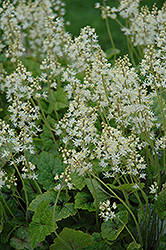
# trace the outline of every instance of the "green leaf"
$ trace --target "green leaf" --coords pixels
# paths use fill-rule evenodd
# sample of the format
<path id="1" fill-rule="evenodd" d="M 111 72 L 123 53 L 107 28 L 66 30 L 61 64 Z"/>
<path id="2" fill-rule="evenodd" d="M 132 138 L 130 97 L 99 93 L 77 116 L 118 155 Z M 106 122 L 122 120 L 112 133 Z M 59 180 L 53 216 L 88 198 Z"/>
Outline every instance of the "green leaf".
<path id="1" fill-rule="evenodd" d="M 50 148 L 54 142 L 53 141 L 53 140 L 50 129 L 45 125 L 43 127 L 43 131 L 41 135 L 40 136 L 43 144 L 46 149 Z"/>
<path id="2" fill-rule="evenodd" d="M 134 240 L 133 242 L 132 242 L 128 245 L 127 250 L 137 250 L 141 249 L 141 245 L 136 243 Z"/>
<path id="3" fill-rule="evenodd" d="M 34 246 L 35 248 L 36 242 L 40 242 L 44 240 L 47 234 L 48 235 L 54 231 L 53 226 L 53 216 L 52 211 L 48 209 L 48 207 L 49 201 L 41 201 L 39 205 L 37 207 L 31 222 L 29 226 L 30 236 L 30 242 L 33 248 Z M 57 227 L 56 222 L 55 224 L 55 230 Z"/>
<path id="4" fill-rule="evenodd" d="M 157 197 L 156 201 L 155 202 L 155 211 L 159 216 L 161 219 L 165 219 L 166 217 L 166 189 L 165 189 L 161 191 Z"/>
<path id="5" fill-rule="evenodd" d="M 75 208 L 79 209 L 88 210 L 90 212 L 95 211 L 95 208 L 92 202 L 92 198 L 90 194 L 84 191 L 80 192 L 79 191 L 75 197 Z"/>
<path id="6" fill-rule="evenodd" d="M 10 239 L 10 245 L 16 249 L 17 250 L 25 249 L 28 250 L 33 250 L 32 246 L 31 246 L 29 241 L 30 237 L 29 229 L 25 227 L 20 227 L 19 229 L 14 232 L 14 236 Z"/>
<path id="7" fill-rule="evenodd" d="M 59 237 L 54 240 L 54 244 L 50 247 L 50 250 L 69 250 L 67 249 L 74 250 L 82 250 L 86 248 L 87 247 L 92 244 L 92 236 L 88 234 L 86 234 L 80 231 L 72 230 L 74 229 L 64 228 L 60 234 L 59 233 Z"/>
<path id="8" fill-rule="evenodd" d="M 59 88 L 59 89 L 55 91 L 51 90 L 52 100 L 53 98 L 55 108 L 57 111 L 63 108 L 69 107 L 68 106 L 68 100 L 63 88 Z M 51 103 L 50 101 L 48 108 L 48 111 L 50 114 L 53 110 L 53 108 Z"/>
<path id="9" fill-rule="evenodd" d="M 165 234 L 161 237 L 160 242 L 159 246 L 158 249 L 159 250 L 165 250 L 166 248 L 166 234 Z"/>
<path id="10" fill-rule="evenodd" d="M 49 190 L 51 191 L 48 191 L 43 194 L 37 196 L 36 199 L 33 200 L 29 206 L 29 208 L 28 209 L 32 211 L 35 211 L 38 205 L 43 201 L 48 201 L 50 203 L 54 203 L 56 199 L 57 194 L 58 193 L 53 190 Z"/>
<path id="11" fill-rule="evenodd" d="M 61 206 L 63 207 L 57 205 L 55 211 L 55 221 L 59 221 L 68 217 L 71 216 L 75 215 L 77 211 L 75 208 L 73 203 L 65 203 Z"/>
<path id="12" fill-rule="evenodd" d="M 85 178 L 79 175 L 77 174 L 79 173 L 73 172 L 72 173 L 71 171 L 70 176 L 72 180 L 72 184 L 73 182 L 74 186 L 80 190 L 81 190 L 85 187 L 86 183 L 85 182 Z"/>
<path id="13" fill-rule="evenodd" d="M 37 164 L 38 170 L 38 179 L 39 183 L 43 185 L 43 187 L 47 190 L 52 188 L 55 187 L 56 183 L 56 182 L 54 179 L 55 175 L 58 174 L 58 175 L 62 172 L 64 171 L 63 165 L 59 158 L 53 156 L 53 155 L 46 152 L 42 152 L 39 157 Z"/>
<path id="14" fill-rule="evenodd" d="M 2 232 L 3 228 L 3 205 L 1 201 L 0 203 L 0 234 Z"/>
<path id="15" fill-rule="evenodd" d="M 33 249 L 30 243 L 30 235 L 29 228 L 25 227 L 21 226 L 23 227 L 18 228 L 14 233 L 14 236 L 10 239 L 10 243 L 11 247 L 15 248 L 17 250 L 33 250 Z M 40 249 L 43 249 L 44 248 L 43 244 L 39 243 L 36 243 L 36 247 L 40 247 Z"/>
<path id="16" fill-rule="evenodd" d="M 63 219 L 67 218 L 76 214 L 77 210 L 77 209 L 74 208 L 74 204 L 72 203 L 67 203 L 67 202 L 70 198 L 70 196 L 66 196 L 66 193 L 62 193 L 61 191 L 55 210 L 55 221 L 59 221 Z M 47 209 L 50 210 L 50 211 L 53 217 L 53 208 L 56 198 L 57 194 L 55 191 L 51 190 L 52 191 L 45 192 L 44 194 L 40 195 L 37 196 L 35 200 L 33 200 L 28 209 L 35 212 L 34 217 L 39 206 L 41 206 L 41 203 L 45 201 L 46 203 L 47 201 Z"/>
<path id="17" fill-rule="evenodd" d="M 128 222 L 128 212 L 126 211 L 121 211 L 116 214 L 116 218 L 113 220 L 109 220 L 104 222 L 101 227 L 101 233 L 103 238 L 108 240 L 113 241 L 117 239 L 117 238 L 123 230 L 125 226 Z M 121 222 L 120 221 L 120 220 L 124 222 L 123 223 Z"/>
<path id="18" fill-rule="evenodd" d="M 92 179 L 92 183 L 91 184 L 91 180 L 90 179 L 86 179 L 86 183 L 95 201 L 97 198 L 97 202 L 99 206 L 99 203 L 108 199 L 109 198 L 110 198 L 109 194 L 106 193 L 106 192 L 101 186 L 95 179 Z M 92 184 L 93 183 L 93 186 Z M 94 203 L 95 205 L 95 202 Z"/>

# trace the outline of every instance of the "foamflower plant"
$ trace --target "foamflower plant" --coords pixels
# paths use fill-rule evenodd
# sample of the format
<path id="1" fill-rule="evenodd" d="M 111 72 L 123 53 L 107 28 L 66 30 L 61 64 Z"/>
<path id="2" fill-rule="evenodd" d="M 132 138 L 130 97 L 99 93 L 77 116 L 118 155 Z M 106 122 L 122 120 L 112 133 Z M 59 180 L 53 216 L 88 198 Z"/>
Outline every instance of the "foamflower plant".
<path id="1" fill-rule="evenodd" d="M 89 26 L 82 28 L 79 36 L 74 38 L 65 29 L 66 22 L 64 18 L 65 11 L 63 2 L 59 0 L 36 1 L 11 1 L 2 2 L 0 21 L 1 36 L 0 47 L 2 62 L 0 66 L 0 77 L 1 101 L 3 105 L 0 126 L 0 224 L 1 241 L 0 247 L 11 247 L 15 249 L 49 249 L 53 250 L 70 249 L 122 249 L 133 250 L 165 249 L 166 235 L 166 155 L 165 151 L 166 143 L 166 97 L 165 93 L 166 75 L 166 46 L 165 3 L 160 11 L 154 4 L 151 12 L 147 6 L 139 8 L 139 1 L 121 1 L 118 8 L 110 8 L 104 0 L 102 5 L 96 2 L 96 8 L 101 8 L 102 16 L 106 22 L 113 48 L 115 48 L 108 24 L 108 18 L 117 20 L 117 13 L 127 21 L 128 26 L 121 28 L 127 36 L 129 47 L 129 53 L 110 62 L 99 44 L 98 37 L 94 29 Z M 136 56 L 139 62 L 136 66 Z"/>

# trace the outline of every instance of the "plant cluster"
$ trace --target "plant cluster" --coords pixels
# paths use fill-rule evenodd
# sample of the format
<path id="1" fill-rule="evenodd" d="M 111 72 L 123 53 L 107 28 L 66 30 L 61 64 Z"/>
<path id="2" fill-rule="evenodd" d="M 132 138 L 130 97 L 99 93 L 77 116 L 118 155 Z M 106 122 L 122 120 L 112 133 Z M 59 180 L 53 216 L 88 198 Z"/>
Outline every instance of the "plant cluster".
<path id="1" fill-rule="evenodd" d="M 79 36 L 74 38 L 65 29 L 65 4 L 60 0 L 32 0 L 13 1 L 5 0 L 0 3 L 0 31 L 1 35 L 0 46 L 0 88 L 1 92 L 0 101 L 1 105 L 0 112 L 0 226 L 1 239 L 0 249 L 56 250 L 71 249 L 125 249 L 130 250 L 165 249 L 166 245 L 166 133 L 166 92 L 166 3 L 159 11 L 154 3 L 152 11 L 146 6 L 139 8 L 140 0 L 131 1 L 121 0 L 118 8 L 107 6 L 105 0 L 102 5 L 97 2 L 95 7 L 101 9 L 102 18 L 106 20 L 106 24 L 112 45 L 111 56 L 104 52 L 99 44 L 95 29 L 88 26 L 82 28 Z M 108 18 L 114 19 L 119 23 L 127 39 L 130 54 L 116 59 L 117 53 L 109 27 Z M 118 15 L 125 20 L 126 26 L 119 21 Z"/>

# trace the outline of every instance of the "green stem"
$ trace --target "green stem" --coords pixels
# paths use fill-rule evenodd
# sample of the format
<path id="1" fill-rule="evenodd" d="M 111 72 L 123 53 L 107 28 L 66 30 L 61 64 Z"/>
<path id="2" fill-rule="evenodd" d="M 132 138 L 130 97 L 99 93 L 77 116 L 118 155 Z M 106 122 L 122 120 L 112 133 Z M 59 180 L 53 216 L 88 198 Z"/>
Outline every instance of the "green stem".
<path id="1" fill-rule="evenodd" d="M 108 19 L 106 15 L 106 25 L 108 34 L 112 45 L 113 50 L 115 50 L 115 46 L 114 43 L 110 29 Z M 105 1 L 107 0 L 103 0 L 103 4 L 106 9 L 106 6 Z M 114 52 L 114 62 L 116 59 L 116 55 Z"/>
<path id="2" fill-rule="evenodd" d="M 94 193 L 95 201 L 96 215 L 96 222 L 98 230 L 99 232 L 99 226 L 98 217 L 99 211 L 97 199 L 97 195 L 93 182 L 90 174 L 88 174 L 89 176 L 92 187 Z"/>

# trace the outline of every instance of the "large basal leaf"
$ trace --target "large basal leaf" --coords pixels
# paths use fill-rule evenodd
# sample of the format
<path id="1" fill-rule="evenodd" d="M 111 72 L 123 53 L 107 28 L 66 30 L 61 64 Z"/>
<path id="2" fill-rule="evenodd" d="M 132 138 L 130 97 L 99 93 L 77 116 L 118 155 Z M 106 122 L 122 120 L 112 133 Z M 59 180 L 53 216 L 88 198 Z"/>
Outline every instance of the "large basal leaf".
<path id="1" fill-rule="evenodd" d="M 35 211 L 38 205 L 43 201 L 48 201 L 50 203 L 54 203 L 56 199 L 57 194 L 58 193 L 53 190 L 49 190 L 51 191 L 48 191 L 43 194 L 39 195 L 33 200 L 29 206 L 29 208 L 28 209 L 32 211 Z"/>
<path id="2" fill-rule="evenodd" d="M 88 234 L 86 234 L 80 231 L 72 230 L 74 229 L 64 228 L 62 232 L 58 235 L 61 237 L 57 237 L 54 242 L 54 243 L 50 248 L 50 250 L 82 250 L 86 248 L 87 247 L 92 244 L 92 236 Z"/>
<path id="3" fill-rule="evenodd" d="M 166 217 L 166 189 L 165 189 L 161 191 L 157 197 L 156 201 L 155 202 L 155 211 L 159 216 L 161 219 L 165 219 Z"/>
<path id="4" fill-rule="evenodd" d="M 70 198 L 70 196 L 68 196 L 64 193 L 61 192 L 55 209 L 55 222 L 67 218 L 76 214 L 77 210 L 75 208 L 73 203 L 68 203 L 68 201 Z M 48 191 L 41 195 L 39 195 L 33 200 L 28 209 L 32 211 L 35 211 L 35 215 L 39 205 L 40 206 L 41 206 L 40 204 L 44 201 L 48 202 L 47 203 L 47 209 L 51 211 L 53 217 L 53 208 L 56 198 L 57 194 L 58 193 L 52 190 L 50 191 Z"/>
<path id="5" fill-rule="evenodd" d="M 53 224 L 53 220 L 52 211 L 48 209 L 48 207 L 49 201 L 41 201 L 39 205 L 37 207 L 31 222 L 29 226 L 30 236 L 30 242 L 33 248 L 34 246 L 35 248 L 36 242 L 40 242 L 44 240 L 47 234 L 48 235 L 54 231 Z M 55 229 L 57 228 L 56 222 L 54 225 Z"/>
<path id="6" fill-rule="evenodd" d="M 109 220 L 104 222 L 101 227 L 101 233 L 103 238 L 108 240 L 113 241 L 117 239 L 117 238 L 123 230 L 125 226 L 128 222 L 128 212 L 126 211 L 121 211 L 116 214 L 116 218 L 113 220 Z M 119 220 L 123 221 L 123 223 L 119 221 Z M 117 218 L 120 218 L 120 220 L 119 219 Z"/>
<path id="7" fill-rule="evenodd" d="M 84 191 L 80 192 L 79 191 L 75 197 L 75 208 L 79 209 L 88 210 L 90 212 L 95 211 L 95 208 L 92 202 L 92 198 L 90 194 Z"/>
<path id="8" fill-rule="evenodd" d="M 95 179 L 92 179 L 92 183 L 91 184 L 91 180 L 90 179 L 86 179 L 86 183 L 95 201 L 94 203 L 95 203 L 97 198 L 97 202 L 99 206 L 99 203 L 106 200 L 110 197 L 106 192 L 101 186 Z M 93 183 L 93 186 L 92 184 Z"/>
<path id="9" fill-rule="evenodd" d="M 53 156 L 53 155 L 46 152 L 42 152 L 39 157 L 37 164 L 38 170 L 38 179 L 39 183 L 43 185 L 43 187 L 47 190 L 52 188 L 55 187 L 56 183 L 56 182 L 54 179 L 55 175 L 57 174 L 59 175 L 62 171 L 63 173 L 64 169 L 62 163 L 59 158 Z"/>
<path id="10" fill-rule="evenodd" d="M 58 141 L 55 142 L 52 137 L 56 135 L 52 132 L 50 130 L 45 124 L 43 127 L 43 131 L 40 136 L 41 140 L 42 146 L 41 151 L 45 151 L 44 150 L 46 151 L 53 154 L 54 156 L 58 156 L 59 154 L 59 150 Z M 56 122 L 53 118 L 48 115 L 47 117 L 47 121 L 50 127 L 54 129 L 55 129 L 55 122 Z M 36 145 L 38 148 L 37 142 Z M 40 144 L 39 147 L 41 147 Z M 43 148 L 45 149 L 43 150 L 42 148 Z"/>
<path id="11" fill-rule="evenodd" d="M 41 139 L 44 146 L 44 148 L 48 150 L 54 143 L 50 129 L 45 125 L 43 127 L 43 131 L 40 136 Z"/>

